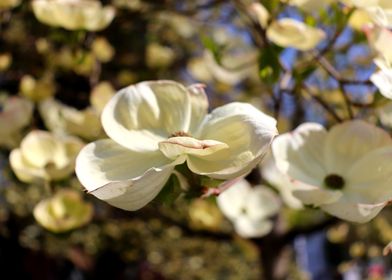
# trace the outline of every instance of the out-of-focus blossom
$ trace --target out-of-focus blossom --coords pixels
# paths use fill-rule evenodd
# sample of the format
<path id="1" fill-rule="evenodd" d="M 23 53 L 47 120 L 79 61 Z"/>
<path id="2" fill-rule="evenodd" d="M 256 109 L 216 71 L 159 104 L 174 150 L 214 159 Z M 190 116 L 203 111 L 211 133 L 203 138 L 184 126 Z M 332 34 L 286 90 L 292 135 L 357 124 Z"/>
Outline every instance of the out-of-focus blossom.
<path id="1" fill-rule="evenodd" d="M 81 141 L 73 137 L 58 137 L 46 131 L 35 130 L 32 131 L 23 139 L 19 148 L 12 150 L 10 157 L 10 165 L 19 180 L 28 183 L 45 180 L 46 181 L 63 179 L 70 175 L 74 169 L 74 162 L 78 152 L 79 152 L 83 145 Z"/>
<path id="2" fill-rule="evenodd" d="M 60 233 L 69 231 L 80 227 L 88 223 L 92 218 L 93 212 L 93 208 L 91 204 L 83 201 L 79 192 L 71 190 L 60 190 L 53 196 L 40 202 L 35 206 L 33 214 L 37 222 L 46 229 L 55 233 Z"/>
<path id="3" fill-rule="evenodd" d="M 265 179 L 274 187 L 278 190 L 281 196 L 284 203 L 291 208 L 296 209 L 300 209 L 304 207 L 301 201 L 292 194 L 295 189 L 295 187 L 291 181 L 290 177 L 280 171 L 277 167 L 272 153 L 268 153 L 265 158 L 260 165 L 260 168 L 262 176 Z"/>
<path id="4" fill-rule="evenodd" d="M 91 74 L 95 66 L 96 58 L 93 53 L 82 49 L 72 50 L 68 47 L 64 47 L 57 53 L 53 60 L 55 61 L 55 66 L 59 66 L 68 70 L 72 70 L 78 74 L 87 76 Z"/>
<path id="5" fill-rule="evenodd" d="M 253 13 L 257 19 L 261 27 L 265 28 L 266 26 L 267 28 L 268 21 L 270 17 L 268 10 L 260 3 L 252 3 L 250 7 L 251 12 L 253 12 Z"/>
<path id="6" fill-rule="evenodd" d="M 16 7 L 17 6 L 21 3 L 21 0 L 0 0 L 0 11 L 3 10 L 4 10 Z"/>
<path id="7" fill-rule="evenodd" d="M 118 83 L 120 86 L 124 86 L 135 83 L 138 81 L 138 75 L 134 72 L 127 70 L 123 70 L 118 72 L 117 79 Z"/>
<path id="8" fill-rule="evenodd" d="M 283 18 L 278 20 L 271 23 L 267 30 L 267 36 L 269 40 L 278 45 L 282 47 L 290 47 L 298 49 L 304 51 L 310 50 L 316 47 L 320 42 L 326 38 L 325 32 L 321 29 L 309 26 L 297 20 L 290 18 Z"/>
<path id="9" fill-rule="evenodd" d="M 50 51 L 52 46 L 48 39 L 46 38 L 40 38 L 36 40 L 35 45 L 36 48 L 38 53 L 42 54 L 46 54 Z"/>
<path id="10" fill-rule="evenodd" d="M 32 118 L 33 106 L 32 102 L 24 98 L 18 97 L 9 97 L 2 95 L 0 98 L 0 146 L 8 148 L 12 148 L 18 145 L 21 138 L 21 130 L 28 125 Z"/>
<path id="11" fill-rule="evenodd" d="M 93 89 L 90 95 L 90 100 L 91 106 L 83 110 L 77 110 L 77 109 L 63 104 L 51 98 L 44 101 L 39 104 L 39 111 L 47 127 L 53 132 L 59 135 L 75 135 L 90 140 L 94 140 L 103 135 L 102 127 L 100 121 L 100 115 L 105 105 L 113 96 L 115 91 L 109 82 L 101 82 L 95 87 Z"/>
<path id="12" fill-rule="evenodd" d="M 279 200 L 275 193 L 266 187 L 261 185 L 252 187 L 246 180 L 242 179 L 218 196 L 217 201 L 219 207 L 225 216 L 233 222 L 235 230 L 240 236 L 247 238 L 252 238 L 261 237 L 269 233 L 273 227 L 273 222 L 267 219 L 278 213 L 280 206 Z"/>
<path id="13" fill-rule="evenodd" d="M 98 31 L 107 27 L 113 19 L 115 15 L 115 9 L 111 6 L 102 7 L 101 1 L 89 0 L 35 0 L 32 2 L 33 12 L 38 20 L 45 24 L 56 27 L 62 27 L 69 30 L 80 30 L 82 29 L 90 31 Z"/>
<path id="14" fill-rule="evenodd" d="M 169 47 L 164 46 L 157 43 L 151 43 L 147 46 L 146 53 L 146 63 L 148 67 L 153 68 L 165 68 L 169 66 L 174 62 L 175 58 L 175 53 L 173 49 Z"/>
<path id="15" fill-rule="evenodd" d="M 381 69 L 371 75 L 370 79 L 373 83 L 379 90 L 381 94 L 387 98 L 392 99 L 392 68 L 388 63 L 388 62 L 382 59 L 375 59 L 375 61 L 376 65 Z"/>
<path id="16" fill-rule="evenodd" d="M 392 128 L 392 102 L 389 102 L 389 103 L 381 107 L 377 108 L 377 111 L 376 111 L 381 123 L 385 126 L 391 128 Z"/>
<path id="17" fill-rule="evenodd" d="M 365 29 L 368 41 L 371 48 L 375 51 L 377 56 L 381 58 L 386 60 L 388 63 L 392 63 L 392 51 L 390 47 L 389 47 L 392 43 L 392 32 L 385 28 L 371 27 Z"/>
<path id="18" fill-rule="evenodd" d="M 115 51 L 111 44 L 107 41 L 107 39 L 103 37 L 97 37 L 93 42 L 91 47 L 93 53 L 97 59 L 101 62 L 105 63 L 111 61 L 115 53 Z"/>
<path id="19" fill-rule="evenodd" d="M 192 227 L 198 229 L 202 229 L 217 230 L 222 222 L 222 215 L 220 211 L 217 207 L 216 204 L 209 201 L 205 199 L 196 199 L 191 202 L 189 209 L 189 217 Z"/>
<path id="20" fill-rule="evenodd" d="M 77 176 L 86 189 L 95 196 L 117 207 L 127 210 L 136 210 L 146 205 L 159 193 L 167 181 L 175 166 L 186 162 L 189 169 L 194 173 L 222 180 L 232 179 L 247 173 L 258 164 L 273 138 L 277 133 L 275 120 L 248 104 L 240 103 L 232 103 L 218 108 L 207 114 L 208 102 L 202 86 L 197 84 L 187 88 L 173 81 L 150 81 L 130 86 L 119 91 L 106 106 L 102 115 L 102 123 L 105 131 L 110 139 L 100 140 L 87 145 L 79 154 L 76 165 Z"/>
<path id="21" fill-rule="evenodd" d="M 310 13 L 314 12 L 318 12 L 324 9 L 329 5 L 334 2 L 337 2 L 337 0 L 287 0 L 283 1 L 286 2 L 290 5 L 292 5 L 298 7 L 298 8 Z"/>
<path id="22" fill-rule="evenodd" d="M 201 82 L 207 82 L 214 80 L 230 85 L 234 85 L 247 78 L 257 75 L 258 71 L 257 58 L 258 53 L 252 50 L 241 53 L 223 53 L 219 64 L 210 50 L 205 50 L 203 58 L 197 59 L 193 59 L 188 65 L 188 70 L 194 77 L 196 79 Z"/>
<path id="23" fill-rule="evenodd" d="M 96 139 L 102 134 L 102 127 L 100 123 L 99 116 L 91 107 L 84 110 L 79 110 L 61 103 L 51 98 L 43 101 L 39 105 L 39 111 L 47 128 L 54 133 L 58 135 L 75 135 L 89 140 Z"/>
<path id="24" fill-rule="evenodd" d="M 364 28 L 372 26 L 373 24 L 372 20 L 369 14 L 364 10 L 360 9 L 356 9 L 351 15 L 349 19 L 348 24 L 350 27 L 361 32 L 365 29 Z"/>
<path id="25" fill-rule="evenodd" d="M 388 0 L 344 0 L 343 2 L 347 5 L 356 7 L 363 10 L 369 14 L 375 24 L 388 28 L 392 28 L 392 2 Z"/>
<path id="26" fill-rule="evenodd" d="M 108 82 L 107 81 L 103 81 L 99 83 L 92 89 L 90 97 L 90 101 L 91 105 L 94 109 L 94 110 L 100 114 L 103 111 L 104 107 L 114 95 L 115 94 L 115 90 L 112 85 Z"/>
<path id="27" fill-rule="evenodd" d="M 0 72 L 8 69 L 12 62 L 12 55 L 9 53 L 0 53 Z"/>
<path id="28" fill-rule="evenodd" d="M 53 79 L 51 75 L 47 75 L 38 80 L 29 75 L 26 75 L 21 78 L 19 89 L 21 94 L 31 100 L 36 102 L 41 101 L 50 97 L 54 95 L 56 88 Z"/>
<path id="29" fill-rule="evenodd" d="M 176 33 L 184 38 L 189 38 L 193 36 L 196 32 L 197 30 L 197 26 L 196 26 L 194 21 L 193 21 L 188 17 L 181 15 L 177 13 L 173 13 L 165 11 L 166 12 L 162 12 L 157 15 L 157 21 L 158 19 L 161 24 L 167 24 L 169 28 L 173 29 Z"/>
<path id="30" fill-rule="evenodd" d="M 314 123 L 304 123 L 292 132 L 281 135 L 272 143 L 272 148 L 277 167 L 284 173 L 290 176 L 294 189 L 293 194 L 306 205 L 315 205 L 330 214 L 345 220 L 361 223 L 367 222 L 377 215 L 392 197 L 392 164 L 390 159 L 392 155 L 392 141 L 388 133 L 377 127 L 359 120 L 355 120 L 336 125 L 327 132 L 321 125 Z"/>

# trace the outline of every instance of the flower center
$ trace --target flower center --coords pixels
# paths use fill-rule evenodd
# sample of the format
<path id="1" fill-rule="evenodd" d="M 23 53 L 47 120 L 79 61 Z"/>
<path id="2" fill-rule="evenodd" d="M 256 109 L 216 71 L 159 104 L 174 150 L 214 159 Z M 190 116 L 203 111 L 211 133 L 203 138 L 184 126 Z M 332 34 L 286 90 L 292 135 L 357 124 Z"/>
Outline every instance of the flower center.
<path id="1" fill-rule="evenodd" d="M 183 131 L 178 131 L 173 133 L 172 133 L 169 138 L 172 137 L 191 137 L 191 135 Z"/>
<path id="2" fill-rule="evenodd" d="M 335 190 L 340 190 L 344 188 L 345 183 L 344 179 L 340 175 L 334 174 L 328 174 L 324 179 L 324 184 L 327 188 Z"/>

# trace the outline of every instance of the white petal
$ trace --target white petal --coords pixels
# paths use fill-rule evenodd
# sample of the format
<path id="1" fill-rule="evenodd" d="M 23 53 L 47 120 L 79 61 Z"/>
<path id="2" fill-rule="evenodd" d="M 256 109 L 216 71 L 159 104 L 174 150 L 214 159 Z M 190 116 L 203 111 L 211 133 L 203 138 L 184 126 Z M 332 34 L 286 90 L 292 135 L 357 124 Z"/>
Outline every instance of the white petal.
<path id="1" fill-rule="evenodd" d="M 242 216 L 234 222 L 235 230 L 239 235 L 245 238 L 254 238 L 261 237 L 266 235 L 271 231 L 273 227 L 273 223 L 271 221 L 267 220 L 258 220 L 256 221 L 252 220 L 246 216 Z"/>
<path id="2" fill-rule="evenodd" d="M 250 7 L 251 11 L 253 12 L 259 23 L 262 28 L 266 28 L 268 24 L 268 21 L 270 17 L 270 15 L 267 9 L 260 3 L 252 3 Z"/>
<path id="3" fill-rule="evenodd" d="M 369 153 L 360 160 L 354 163 L 345 177 L 346 183 L 344 190 L 345 196 L 359 203 L 370 204 L 375 204 L 387 201 L 392 198 L 392 159 L 392 146 L 381 148 Z"/>
<path id="4" fill-rule="evenodd" d="M 230 148 L 205 156 L 189 156 L 187 162 L 190 169 L 195 173 L 219 179 L 231 179 L 243 175 L 248 172 L 257 165 L 266 152 L 273 138 L 277 135 L 276 120 L 266 115 L 249 104 L 241 103 L 230 103 L 214 110 L 207 116 L 203 122 L 202 128 L 199 139 L 209 139 L 219 141 L 227 144 Z"/>
<path id="5" fill-rule="evenodd" d="M 246 180 L 242 179 L 237 182 L 231 186 L 217 197 L 217 203 L 220 209 L 226 217 L 232 220 L 236 219 L 242 212 L 247 203 L 246 199 L 251 192 L 251 186 Z"/>
<path id="6" fill-rule="evenodd" d="M 379 90 L 382 95 L 387 98 L 392 99 L 392 75 L 391 71 L 386 72 L 381 70 L 376 72 L 371 75 L 370 79 L 373 83 Z"/>
<path id="7" fill-rule="evenodd" d="M 282 47 L 292 47 L 304 51 L 310 50 L 316 47 L 321 41 L 325 39 L 326 35 L 324 31 L 320 29 L 309 26 L 297 20 L 290 18 L 283 18 L 278 20 L 271 23 L 267 30 L 267 36 L 269 40 Z"/>
<path id="8" fill-rule="evenodd" d="M 168 139 L 159 143 L 159 148 L 162 153 L 167 157 L 171 159 L 175 159 L 179 156 L 188 154 L 189 155 L 203 156 L 210 155 L 217 152 L 228 148 L 227 144 L 218 141 L 212 140 L 200 140 L 190 137 L 172 137 Z"/>
<path id="9" fill-rule="evenodd" d="M 334 203 L 321 206 L 321 209 L 330 214 L 344 220 L 352 222 L 360 223 L 364 223 L 368 222 L 376 216 L 386 205 L 386 203 L 370 204 L 363 204 L 352 202 L 345 201 L 343 197 L 342 199 Z"/>
<path id="10" fill-rule="evenodd" d="M 188 90 L 180 84 L 170 81 L 157 81 L 153 82 L 144 82 L 122 89 L 109 101 L 104 110 L 102 116 L 102 123 L 107 135 L 115 141 L 123 146 L 136 151 L 154 151 L 158 150 L 158 143 L 176 132 L 188 132 L 190 124 L 191 110 L 191 102 Z"/>
<path id="11" fill-rule="evenodd" d="M 334 173 L 344 175 L 351 167 L 355 162 L 370 152 L 381 147 L 392 144 L 390 137 L 387 132 L 375 126 L 359 120 L 355 120 L 336 125 L 330 130 L 326 139 L 324 153 L 326 166 L 329 174 Z"/>
<path id="12" fill-rule="evenodd" d="M 335 202 L 343 196 L 342 192 L 337 190 L 330 190 L 319 187 L 304 184 L 298 181 L 293 181 L 294 186 L 293 195 L 301 201 L 305 205 L 309 205 L 317 207 L 325 205 L 331 203 Z"/>
<path id="13" fill-rule="evenodd" d="M 270 184 L 278 190 L 281 196 L 284 203 L 291 208 L 298 209 L 303 208 L 303 204 L 300 200 L 293 196 L 292 192 L 295 186 L 293 184 L 290 180 L 290 177 L 280 172 L 276 166 L 275 161 L 273 157 L 272 152 L 269 152 L 263 160 L 260 166 L 260 170 L 263 178 L 267 180 Z"/>
<path id="14" fill-rule="evenodd" d="M 188 89 L 191 99 L 191 121 L 189 129 L 190 134 L 194 134 L 198 133 L 198 131 L 202 122 L 208 111 L 208 99 L 206 94 L 204 90 L 205 86 L 202 84 L 194 84 L 190 86 L 189 85 Z"/>
<path id="15" fill-rule="evenodd" d="M 324 145 L 325 140 L 327 133 L 321 125 L 314 123 L 304 123 L 297 128 L 292 132 L 281 135 L 273 141 L 272 146 L 273 155 L 277 166 L 280 171 L 294 179 L 310 185 L 318 186 L 323 181 L 325 176 L 327 175 L 324 166 L 324 160 L 323 155 L 320 151 Z"/>
<path id="16" fill-rule="evenodd" d="M 21 181 L 29 183 L 45 179 L 46 178 L 46 174 L 43 168 L 38 168 L 33 165 L 24 159 L 23 157 L 20 149 L 14 149 L 10 154 L 9 158 L 11 167 L 18 179 Z"/>
<path id="17" fill-rule="evenodd" d="M 246 207 L 245 207 L 247 215 L 253 220 L 259 220 L 264 219 L 271 216 L 275 214 L 279 211 L 281 204 L 276 194 L 265 186 L 259 185 L 254 187 L 253 187 L 247 197 L 246 201 Z"/>
<path id="18" fill-rule="evenodd" d="M 173 162 L 169 160 L 159 152 L 143 153 L 129 150 L 108 139 L 94 142 L 86 146 L 79 154 L 76 163 L 76 173 L 81 183 L 90 193 L 116 207 L 126 210 L 137 210 L 144 206 L 154 198 L 164 186 L 172 172 L 175 165 L 184 162 L 184 158 Z"/>
<path id="19" fill-rule="evenodd" d="M 43 168 L 47 165 L 53 163 L 59 168 L 63 167 L 69 163 L 69 159 L 63 142 L 50 133 L 46 131 L 40 131 L 36 130 L 29 133 L 23 140 L 21 144 L 21 151 L 25 159 L 35 166 Z"/>

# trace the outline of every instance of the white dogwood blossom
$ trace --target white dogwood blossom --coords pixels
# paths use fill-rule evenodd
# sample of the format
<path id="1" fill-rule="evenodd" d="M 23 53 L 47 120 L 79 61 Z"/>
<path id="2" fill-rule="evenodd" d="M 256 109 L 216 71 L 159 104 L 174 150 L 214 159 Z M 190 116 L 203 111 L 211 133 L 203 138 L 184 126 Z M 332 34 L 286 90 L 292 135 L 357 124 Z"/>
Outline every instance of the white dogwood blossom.
<path id="1" fill-rule="evenodd" d="M 74 137 L 58 137 L 46 131 L 35 130 L 32 131 L 23 139 L 19 148 L 12 150 L 10 157 L 10 164 L 12 169 L 15 173 L 19 180 L 28 183 L 45 180 L 46 181 L 63 179 L 70 175 L 73 172 L 75 159 L 83 144 L 80 140 Z"/>
<path id="2" fill-rule="evenodd" d="M 102 7 L 101 1 L 91 0 L 35 0 L 32 2 L 33 12 L 38 20 L 45 24 L 56 27 L 62 27 L 68 30 L 77 30 L 82 29 L 90 31 L 98 31 L 107 27 L 113 19 L 115 15 L 115 9 L 111 6 Z"/>
<path id="3" fill-rule="evenodd" d="M 10 9 L 15 7 L 19 5 L 20 5 L 21 1 L 22 0 L 1 0 L 0 3 L 0 11 L 3 10 Z"/>
<path id="4" fill-rule="evenodd" d="M 313 12 L 318 12 L 325 8 L 330 4 L 334 2 L 337 2 L 337 0 L 286 0 L 281 2 L 286 2 L 290 5 L 296 6 L 300 9 L 310 13 Z"/>
<path id="5" fill-rule="evenodd" d="M 208 102 L 202 86 L 197 84 L 187 88 L 173 81 L 151 81 L 136 84 L 120 90 L 107 104 L 102 114 L 102 125 L 109 138 L 91 143 L 80 152 L 76 164 L 76 173 L 81 183 L 90 193 L 114 206 L 127 210 L 137 210 L 144 206 L 154 198 L 164 186 L 176 165 L 186 162 L 189 169 L 194 173 L 222 180 L 231 179 L 246 174 L 258 164 L 277 132 L 275 119 L 264 114 L 251 105 L 243 103 L 233 103 L 217 108 L 207 115 Z"/>
<path id="6" fill-rule="evenodd" d="M 388 0 L 344 0 L 343 2 L 348 5 L 361 9 L 367 12 L 372 19 L 375 24 L 388 28 L 392 28 L 392 1 Z"/>
<path id="7" fill-rule="evenodd" d="M 265 186 L 260 185 L 253 187 L 244 179 L 241 180 L 232 185 L 229 189 L 220 194 L 217 198 L 217 202 L 219 207 L 223 213 L 234 225 L 235 231 L 241 236 L 247 238 L 252 238 L 261 237 L 269 233 L 273 227 L 273 222 L 267 219 L 278 213 L 280 206 L 280 202 L 276 194 Z"/>
<path id="8" fill-rule="evenodd" d="M 267 30 L 267 36 L 269 40 L 278 45 L 282 47 L 290 47 L 305 51 L 313 49 L 323 40 L 326 38 L 325 32 L 321 29 L 309 26 L 297 20 L 290 18 L 283 18 L 278 20 L 271 23 Z"/>
<path id="9" fill-rule="evenodd" d="M 59 191 L 52 197 L 42 200 L 35 206 L 33 214 L 35 219 L 40 225 L 49 230 L 56 233 L 66 232 L 84 225 L 91 220 L 93 213 L 93 209 L 92 204 L 83 201 L 80 193 L 69 189 L 65 189 L 60 191 Z"/>
<path id="10" fill-rule="evenodd" d="M 392 151 L 392 141 L 387 132 L 375 126 L 359 120 L 354 120 L 333 126 L 328 132 L 321 125 L 314 123 L 304 123 L 292 132 L 284 134 L 277 138 L 272 145 L 273 154 L 278 168 L 290 177 L 294 188 L 293 194 L 306 205 L 314 205 L 332 215 L 348 221 L 362 223 L 367 222 L 377 215 L 392 197 L 392 165 L 391 161 Z"/>
<path id="11" fill-rule="evenodd" d="M 28 125 L 31 120 L 33 111 L 33 103 L 25 98 L 13 96 L 13 97 L 2 95 L 0 98 L 0 147 L 13 148 L 17 146 L 22 137 L 21 134 L 21 130 Z"/>
<path id="12" fill-rule="evenodd" d="M 292 194 L 296 187 L 292 184 L 290 177 L 280 171 L 277 167 L 273 156 L 271 151 L 265 157 L 260 165 L 260 170 L 263 178 L 267 181 L 274 187 L 278 190 L 283 201 L 288 207 L 295 209 L 300 209 L 304 207 L 301 201 Z"/>
<path id="13" fill-rule="evenodd" d="M 380 59 L 375 59 L 374 61 L 376 65 L 381 69 L 371 75 L 370 79 L 374 85 L 378 88 L 381 94 L 387 98 L 392 99 L 392 68 L 386 60 Z"/>

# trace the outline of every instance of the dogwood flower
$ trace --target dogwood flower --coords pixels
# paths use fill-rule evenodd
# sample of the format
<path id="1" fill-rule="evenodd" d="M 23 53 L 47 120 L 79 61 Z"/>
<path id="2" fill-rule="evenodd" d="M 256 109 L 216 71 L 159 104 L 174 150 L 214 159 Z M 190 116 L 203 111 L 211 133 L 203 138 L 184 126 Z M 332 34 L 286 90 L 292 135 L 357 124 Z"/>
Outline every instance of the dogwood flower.
<path id="1" fill-rule="evenodd" d="M 1 0 L 0 3 L 0 11 L 3 10 L 4 10 L 16 7 L 17 6 L 21 3 L 21 0 Z"/>
<path id="2" fill-rule="evenodd" d="M 359 120 L 355 120 L 336 125 L 327 132 L 321 125 L 314 123 L 304 123 L 292 132 L 281 135 L 272 143 L 272 148 L 277 167 L 291 178 L 294 189 L 293 194 L 306 205 L 314 205 L 332 215 L 348 221 L 362 223 L 367 222 L 377 215 L 392 197 L 392 165 L 390 159 L 392 155 L 392 141 L 388 133 L 377 127 Z"/>
<path id="3" fill-rule="evenodd" d="M 90 143 L 78 155 L 76 163 L 76 173 L 81 183 L 90 193 L 114 206 L 127 210 L 137 210 L 144 206 L 154 198 L 164 186 L 176 165 L 186 162 L 189 169 L 194 173 L 222 180 L 231 179 L 247 173 L 260 161 L 273 138 L 277 133 L 275 120 L 261 112 L 251 105 L 243 103 L 233 103 L 217 108 L 207 115 L 208 102 L 202 86 L 197 84 L 187 88 L 173 81 L 151 81 L 136 84 L 120 90 L 109 102 L 104 109 L 101 120 L 104 130 L 110 138 Z"/>
<path id="4" fill-rule="evenodd" d="M 278 45 L 282 47 L 290 47 L 298 49 L 302 51 L 310 50 L 316 47 L 321 41 L 325 39 L 326 35 L 324 31 L 318 28 L 312 27 L 305 24 L 297 20 L 290 18 L 283 18 L 278 20 L 271 23 L 267 30 L 267 36 L 269 40 Z"/>
<path id="5" fill-rule="evenodd" d="M 330 4 L 334 2 L 336 2 L 336 0 L 287 0 L 283 2 L 288 2 L 288 4 L 295 6 L 305 11 L 310 13 L 315 11 L 318 12 L 325 8 Z"/>
<path id="6" fill-rule="evenodd" d="M 35 130 L 30 132 L 22 141 L 20 147 L 11 151 L 10 158 L 10 164 L 12 169 L 19 180 L 28 183 L 45 180 L 47 181 L 64 179 L 72 173 L 74 168 L 74 162 L 77 155 L 83 145 L 81 141 L 73 137 L 58 137 L 46 131 Z"/>
<path id="7" fill-rule="evenodd" d="M 268 152 L 260 165 L 260 170 L 263 178 L 267 180 L 270 184 L 278 190 L 284 203 L 289 207 L 295 209 L 300 209 L 304 207 L 301 201 L 292 194 L 295 189 L 295 185 L 294 187 L 291 181 L 290 177 L 283 173 L 277 168 L 274 157 L 272 156 L 272 152 Z"/>
<path id="8" fill-rule="evenodd" d="M 21 131 L 24 127 L 28 125 L 31 119 L 33 110 L 33 103 L 28 100 L 24 98 L 13 96 L 15 97 L 10 97 L 3 95 L 0 98 L 0 146 L 8 148 L 12 148 L 18 145 L 18 143 L 22 137 L 21 135 Z"/>
<path id="9" fill-rule="evenodd" d="M 71 190 L 60 190 L 53 197 L 43 200 L 36 205 L 33 212 L 35 218 L 40 225 L 49 230 L 56 233 L 64 232 L 83 226 L 91 220 L 93 213 L 93 208 L 91 204 L 83 201 L 79 192 Z"/>
<path id="10" fill-rule="evenodd" d="M 32 5 L 34 14 L 38 20 L 45 24 L 56 27 L 62 27 L 68 30 L 73 30 L 84 29 L 90 31 L 98 31 L 107 27 L 113 19 L 115 15 L 115 9 L 111 6 L 102 7 L 101 2 L 93 0 L 33 0 Z"/>
<path id="11" fill-rule="evenodd" d="M 269 233 L 273 227 L 273 222 L 267 219 L 270 217 L 278 213 L 280 206 L 279 200 L 275 193 L 266 187 L 261 185 L 253 187 L 244 179 L 241 179 L 217 197 L 218 206 L 226 217 L 233 222 L 235 230 L 240 236 L 247 238 L 261 237 Z"/>
<path id="12" fill-rule="evenodd" d="M 372 82 L 379 90 L 382 95 L 389 99 L 392 99 L 392 68 L 387 61 L 379 58 L 374 60 L 375 64 L 381 69 L 370 76 L 370 79 Z"/>
<path id="13" fill-rule="evenodd" d="M 372 19 L 375 24 L 388 28 L 392 28 L 392 2 L 388 0 L 344 0 L 343 2 L 347 5 L 356 7 L 363 10 L 367 12 Z"/>
<path id="14" fill-rule="evenodd" d="M 103 133 L 100 117 L 104 106 L 114 94 L 114 90 L 110 83 L 106 82 L 101 82 L 91 90 L 90 101 L 91 105 L 83 110 L 77 110 L 77 109 L 66 105 L 52 98 L 49 98 L 39 103 L 38 109 L 43 120 L 47 128 L 54 133 L 58 135 L 75 135 L 84 139 L 93 140 L 97 139 L 104 134 Z"/>

